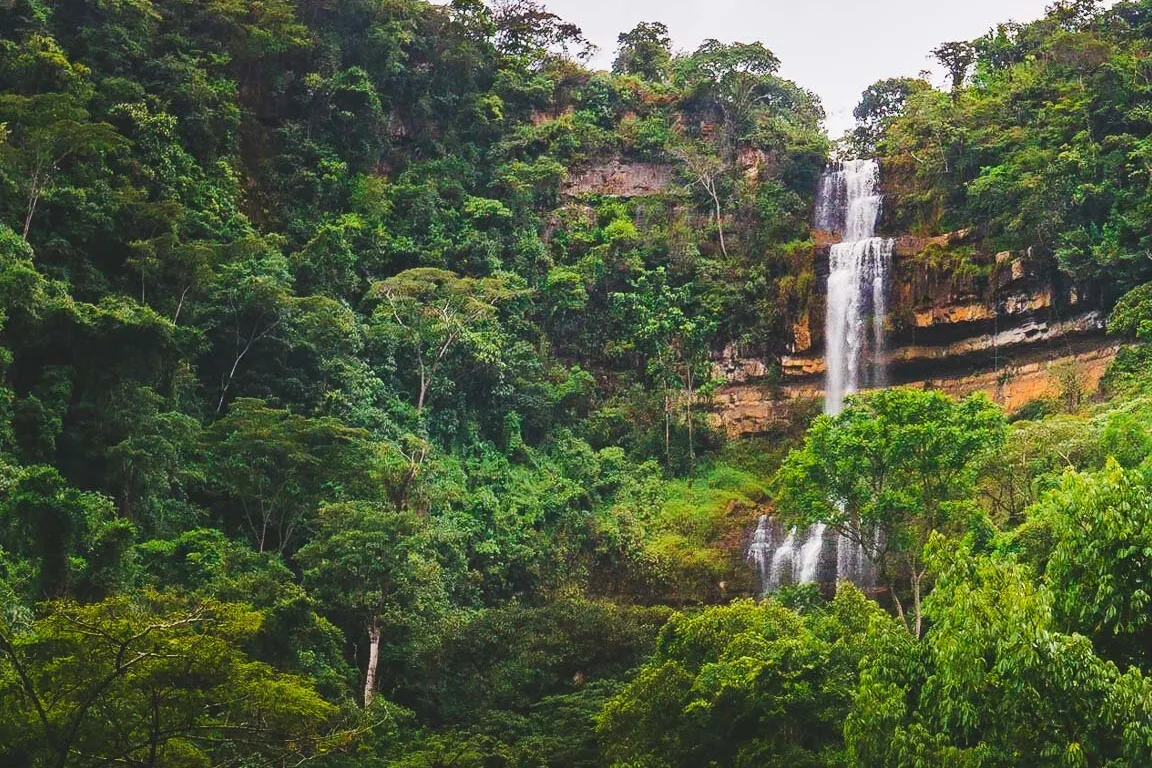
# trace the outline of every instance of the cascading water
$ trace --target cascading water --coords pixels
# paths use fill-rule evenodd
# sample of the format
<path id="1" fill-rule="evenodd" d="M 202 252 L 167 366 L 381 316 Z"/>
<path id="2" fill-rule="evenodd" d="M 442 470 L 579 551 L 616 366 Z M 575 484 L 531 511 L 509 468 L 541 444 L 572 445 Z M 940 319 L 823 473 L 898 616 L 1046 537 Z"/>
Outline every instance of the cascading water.
<path id="1" fill-rule="evenodd" d="M 827 296 L 825 412 L 839 414 L 845 398 L 863 386 L 884 386 L 884 326 L 886 317 L 888 276 L 895 241 L 874 236 L 883 198 L 879 191 L 879 164 L 874 160 L 849 160 L 833 165 L 821 178 L 815 210 L 815 228 L 841 234 L 841 241 L 830 248 Z M 834 543 L 835 577 L 871 587 L 875 581 L 876 571 L 859 542 L 868 534 L 856 531 L 854 539 L 841 535 L 825 537 L 825 525 L 819 523 L 806 531 L 789 530 L 782 538 L 779 522 L 763 515 L 748 551 L 748 559 L 755 564 L 765 593 L 786 583 L 822 581 L 822 565 L 832 557 L 824 551 Z"/>
<path id="2" fill-rule="evenodd" d="M 746 559 L 756 570 L 761 585 L 766 589 L 769 582 L 773 552 L 771 521 L 768 515 L 761 515 L 746 554 Z"/>
<path id="3" fill-rule="evenodd" d="M 826 327 L 826 369 L 825 412 L 839 413 L 845 396 L 855 392 L 863 385 L 884 386 L 883 363 L 887 281 L 894 240 L 875 237 L 875 227 L 880 214 L 879 167 L 875 160 L 854 160 L 841 162 L 837 168 L 826 173 L 821 183 L 821 198 L 817 206 L 817 227 L 838 227 L 843 241 L 830 247 Z"/>
<path id="4" fill-rule="evenodd" d="M 824 547 L 824 533 L 826 528 L 825 524 L 820 523 L 813 526 L 808 533 L 807 539 L 800 551 L 798 581 L 803 583 L 817 581 L 818 571 L 820 560 Z"/>
<path id="5" fill-rule="evenodd" d="M 785 530 L 776 519 L 762 514 L 747 551 L 747 560 L 755 569 L 764 591 L 771 591 L 788 584 L 818 581 L 820 568 L 825 558 L 825 526 L 821 524 L 804 531 L 793 528 Z"/>

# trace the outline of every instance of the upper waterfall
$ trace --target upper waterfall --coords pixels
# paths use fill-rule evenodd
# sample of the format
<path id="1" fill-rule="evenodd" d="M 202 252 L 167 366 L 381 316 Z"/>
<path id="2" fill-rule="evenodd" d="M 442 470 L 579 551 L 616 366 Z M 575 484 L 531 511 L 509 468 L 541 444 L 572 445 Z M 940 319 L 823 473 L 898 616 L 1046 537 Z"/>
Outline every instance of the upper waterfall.
<path id="1" fill-rule="evenodd" d="M 887 301 L 887 284 L 893 246 L 892 239 L 875 237 L 875 229 L 881 212 L 882 196 L 879 189 L 880 169 L 876 159 L 842 161 L 831 168 L 821 177 L 815 212 L 815 228 L 841 233 L 841 242 L 831 246 L 827 298 L 825 412 L 836 413 L 842 408 L 844 398 L 864 386 L 884 385 L 884 329 Z"/>

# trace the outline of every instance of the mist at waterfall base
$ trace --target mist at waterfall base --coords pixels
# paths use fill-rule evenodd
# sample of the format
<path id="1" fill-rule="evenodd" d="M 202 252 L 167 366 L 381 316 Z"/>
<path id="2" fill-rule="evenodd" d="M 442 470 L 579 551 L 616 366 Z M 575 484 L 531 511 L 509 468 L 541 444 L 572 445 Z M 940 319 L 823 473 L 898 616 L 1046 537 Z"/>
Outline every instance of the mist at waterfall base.
<path id="1" fill-rule="evenodd" d="M 839 414 L 845 397 L 864 387 L 884 387 L 884 330 L 888 283 L 894 240 L 874 236 L 883 201 L 879 189 L 879 165 L 874 159 L 844 161 L 829 167 L 821 178 L 816 201 L 814 226 L 817 230 L 840 233 L 842 241 L 830 247 L 825 336 L 825 413 Z M 746 555 L 757 572 L 761 589 L 767 593 L 787 584 L 849 580 L 863 587 L 875 586 L 876 569 L 859 543 L 866 536 L 878 542 L 878 533 L 855 531 L 852 538 L 829 531 L 823 522 L 806 529 L 785 528 L 775 517 L 761 516 Z"/>

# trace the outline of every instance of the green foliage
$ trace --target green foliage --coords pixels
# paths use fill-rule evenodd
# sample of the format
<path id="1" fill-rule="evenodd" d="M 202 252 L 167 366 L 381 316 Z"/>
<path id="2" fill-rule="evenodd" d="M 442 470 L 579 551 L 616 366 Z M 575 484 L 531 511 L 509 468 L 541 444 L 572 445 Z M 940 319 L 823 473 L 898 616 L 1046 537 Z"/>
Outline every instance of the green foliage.
<path id="1" fill-rule="evenodd" d="M 631 30 L 618 36 L 618 51 L 613 67 L 613 72 L 638 76 L 654 82 L 663 82 L 668 76 L 672 61 L 671 48 L 671 40 L 668 29 L 663 23 L 658 22 L 650 23 L 642 22 Z"/>
<path id="2" fill-rule="evenodd" d="M 1122 674 L 1115 665 L 1096 656 L 1090 641 L 1081 635 L 1061 633 L 1052 617 L 1052 595 L 1021 565 L 989 559 L 937 537 L 932 546 L 939 578 L 924 606 L 929 627 L 921 643 L 887 625 L 874 623 L 865 642 L 870 649 L 862 662 L 856 704 L 845 726 L 846 741 L 856 764 L 893 766 L 1140 765 L 1149 760 L 1148 720 L 1149 682 L 1136 668 Z"/>
<path id="3" fill-rule="evenodd" d="M 116 598 L 84 606 L 66 602 L 52 604 L 40 619 L 22 626 L 0 623 L 0 683 L 0 730 L 7 759 L 30 766 L 94 766 L 121 759 L 161 765 L 200 765 L 232 760 L 292 760 L 339 745 L 340 737 L 327 731 L 337 713 L 304 679 L 280 673 L 245 656 L 243 645 L 260 627 L 262 614 L 240 605 L 203 601 L 187 603 L 152 593 L 138 599 Z"/>
<path id="4" fill-rule="evenodd" d="M 871 156 L 875 154 L 878 142 L 883 138 L 893 120 L 901 115 L 910 96 L 915 93 L 930 88 L 930 84 L 924 80 L 908 78 L 889 78 L 870 85 L 863 93 L 859 103 L 852 112 L 858 124 L 851 135 L 852 146 L 862 156 Z"/>
<path id="5" fill-rule="evenodd" d="M 912 593 L 911 630 L 919 636 L 921 583 L 928 570 L 922 552 L 933 531 L 961 532 L 979 526 L 971 499 L 981 464 L 1003 444 L 1006 429 L 1002 413 L 982 394 L 958 402 L 938 392 L 893 388 L 851 398 L 841 414 L 819 416 L 806 433 L 803 446 L 791 452 L 776 475 L 777 503 L 789 519 L 802 523 L 824 522 L 862 547 L 895 591 L 896 580 L 907 575 Z"/>
<path id="6" fill-rule="evenodd" d="M 348 427 L 336 419 L 300 417 L 285 410 L 270 408 L 256 399 L 244 399 L 234 402 L 228 416 L 215 423 L 208 434 L 208 472 L 212 486 L 228 504 L 219 505 L 230 528 L 249 534 L 258 550 L 272 549 L 283 552 L 291 547 L 303 529 L 307 529 L 321 499 L 355 493 L 356 486 L 368 484 L 374 452 L 364 432 Z"/>
<path id="7" fill-rule="evenodd" d="M 114 592 L 123 580 L 124 560 L 133 537 L 133 528 L 127 520 L 116 520 L 111 502 L 102 495 L 69 487 L 54 468 L 37 464 L 6 473 L 0 479 L 0 550 L 26 559 L 21 579 L 26 598 L 41 599 L 76 594 L 91 598 Z"/>
<path id="8" fill-rule="evenodd" d="M 742 600 L 693 615 L 675 615 L 661 632 L 655 653 L 601 713 L 597 727 L 613 765 L 691 766 L 711 761 L 738 766 L 765 765 L 846 766 L 840 736 L 842 723 L 850 707 L 863 647 L 852 639 L 874 622 L 890 624 L 879 609 L 851 586 L 843 586 L 832 603 L 811 614 L 800 614 L 771 602 L 762 605 Z"/>
<path id="9" fill-rule="evenodd" d="M 768 360 L 787 351 L 787 328 L 815 306 L 817 244 L 809 230 L 812 196 L 830 150 L 817 97 L 778 74 L 782 63 L 763 44 L 707 41 L 691 53 L 673 55 L 665 26 L 647 22 L 620 36 L 615 72 L 588 72 L 583 33 L 533 0 L 338 0 L 42 2 L 0 2 L 0 764 L 20 766 L 330 766 L 873 765 L 1147 764 L 1146 477 L 1150 404 L 1146 349 L 1125 349 L 1108 383 L 1114 403 L 1085 404 L 1071 374 L 1057 415 L 1019 414 L 1009 433 L 989 403 L 907 391 L 875 392 L 816 422 L 768 484 L 811 411 L 797 406 L 791 426 L 757 441 L 725 441 L 711 413 L 716 353 L 729 347 Z M 1112 331 L 1142 341 L 1147 334 L 1148 11 L 1142 3 L 1056 5 L 1045 19 L 937 49 L 955 78 L 952 95 L 917 80 L 881 80 L 863 98 L 857 144 L 883 154 L 892 228 L 974 226 L 987 242 L 928 253 L 933 267 L 983 278 L 974 254 L 997 246 L 1055 258 L 1072 277 L 1103 279 L 1093 295 L 1120 295 Z M 827 585 L 791 585 L 762 605 L 738 599 L 754 589 L 743 553 L 752 524 L 775 506 L 799 523 L 822 519 L 880 550 L 887 580 L 871 601 L 846 585 L 829 604 Z M 919 641 L 887 616 L 882 604 L 919 618 L 924 579 L 936 579 Z"/>
<path id="10" fill-rule="evenodd" d="M 1091 637 L 1100 653 L 1120 663 L 1146 665 L 1152 641 L 1152 582 L 1149 578 L 1149 560 L 1152 556 L 1152 501 L 1147 470 L 1125 470 L 1112 459 L 1099 473 L 1070 473 L 1032 509 L 1031 515 L 1049 529 L 1053 545 L 1044 570 L 1046 581 L 1052 587 L 1054 613 L 1063 626 Z"/>
<path id="11" fill-rule="evenodd" d="M 1152 341 L 1152 283 L 1146 283 L 1128 292 L 1116 303 L 1108 322 L 1108 329 L 1110 333 L 1136 338 L 1146 342 Z"/>
<path id="12" fill-rule="evenodd" d="M 365 686 L 365 705 L 372 703 L 383 638 L 385 658 L 394 665 L 406 657 L 405 647 L 418 642 L 429 633 L 436 619 L 446 611 L 447 603 L 442 572 L 431 552 L 426 535 L 422 535 L 418 518 L 410 512 L 396 512 L 379 505 L 355 502 L 325 506 L 320 512 L 316 535 L 296 556 L 304 570 L 304 584 L 325 605 L 325 611 L 352 637 L 367 634 L 371 647 Z"/>
<path id="13" fill-rule="evenodd" d="M 538 607 L 517 604 L 491 609 L 457 620 L 420 652 L 406 678 L 404 701 L 434 721 L 464 725 L 477 722 L 479 714 L 488 710 L 529 714 L 536 703 L 554 697 L 580 695 L 587 687 L 618 679 L 643 660 L 653 648 L 656 634 L 669 615 L 669 609 L 629 607 L 602 600 L 559 599 Z"/>
<path id="14" fill-rule="evenodd" d="M 893 183 L 896 228 L 916 227 L 927 232 L 978 226 L 990 251 L 1029 249 L 1035 255 L 1054 258 L 1064 270 L 1081 279 L 1098 279 L 1122 292 L 1148 279 L 1147 199 L 1147 100 L 1149 84 L 1139 64 L 1149 53 L 1144 3 L 1120 3 L 1110 9 L 1089 1 L 1054 4 L 1044 18 L 1028 24 L 1003 23 L 977 40 L 944 43 L 932 51 L 951 77 L 950 95 L 925 87 L 905 96 L 895 115 L 886 117 L 874 145 L 885 158 L 886 175 Z M 871 136 L 871 112 L 865 109 L 859 130 Z"/>
<path id="15" fill-rule="evenodd" d="M 652 462 L 639 467 L 621 478 L 615 504 L 597 519 L 596 538 L 599 552 L 593 584 L 602 590 L 621 591 L 645 600 L 674 600 L 677 604 L 707 602 L 725 597 L 730 582 L 734 592 L 749 577 L 741 561 L 734 562 L 730 552 L 731 540 L 741 538 L 768 495 L 766 485 L 752 473 L 724 465 L 713 466 L 689 482 L 663 483 Z"/>

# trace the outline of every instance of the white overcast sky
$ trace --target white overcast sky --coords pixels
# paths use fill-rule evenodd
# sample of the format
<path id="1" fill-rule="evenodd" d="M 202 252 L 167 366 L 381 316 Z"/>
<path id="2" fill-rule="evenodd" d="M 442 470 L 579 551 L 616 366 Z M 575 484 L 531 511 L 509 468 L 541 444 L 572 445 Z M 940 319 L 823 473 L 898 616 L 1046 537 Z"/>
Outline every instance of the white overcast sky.
<path id="1" fill-rule="evenodd" d="M 617 35 L 646 20 L 666 23 L 677 50 L 692 50 L 705 39 L 715 38 L 725 42 L 762 42 L 782 60 L 782 75 L 819 94 L 826 109 L 831 136 L 838 136 L 853 125 L 852 111 L 863 89 L 880 78 L 912 75 L 934 66 L 927 55 L 939 42 L 977 38 L 998 23 L 1010 20 L 1030 21 L 1043 16 L 1048 0 L 769 0 L 543 0 L 551 11 L 581 27 L 588 38 L 601 49 L 592 63 L 596 68 L 609 68 L 615 53 Z"/>

